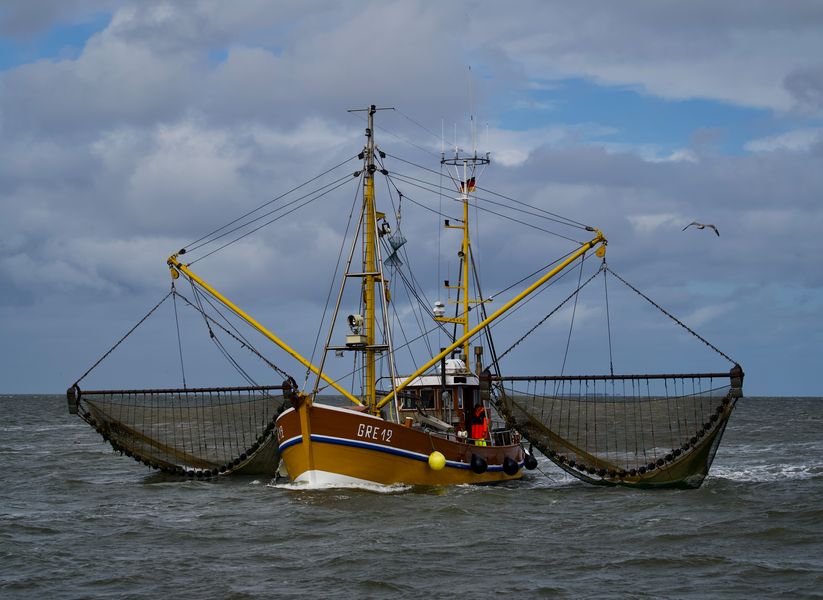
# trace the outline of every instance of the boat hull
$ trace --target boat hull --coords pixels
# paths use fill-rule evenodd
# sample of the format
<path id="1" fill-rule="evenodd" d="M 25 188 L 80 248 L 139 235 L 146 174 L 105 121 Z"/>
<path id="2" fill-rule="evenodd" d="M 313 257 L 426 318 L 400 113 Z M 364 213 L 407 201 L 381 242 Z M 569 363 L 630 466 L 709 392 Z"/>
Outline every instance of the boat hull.
<path id="1" fill-rule="evenodd" d="M 275 429 L 282 459 L 291 480 L 295 482 L 331 486 L 363 483 L 429 485 L 486 484 L 521 478 L 525 455 L 520 445 L 494 446 L 478 446 L 453 439 L 448 439 L 413 428 L 389 422 L 365 413 L 326 405 L 305 403 L 285 411 L 277 420 Z M 446 465 L 438 471 L 429 466 L 429 455 L 436 450 L 446 458 Z M 472 455 L 483 459 L 488 466 L 484 473 L 476 473 L 472 468 Z M 515 473 L 507 474 L 503 466 L 508 457 L 510 470 L 513 461 L 518 467 Z"/>

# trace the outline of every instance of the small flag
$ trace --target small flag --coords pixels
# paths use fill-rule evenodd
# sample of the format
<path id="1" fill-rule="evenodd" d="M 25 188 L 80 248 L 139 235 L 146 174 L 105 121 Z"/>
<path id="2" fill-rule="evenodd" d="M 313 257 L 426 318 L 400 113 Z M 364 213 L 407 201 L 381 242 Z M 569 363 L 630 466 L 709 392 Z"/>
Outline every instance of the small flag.
<path id="1" fill-rule="evenodd" d="M 473 177 L 464 182 L 461 182 L 460 191 L 463 192 L 467 191 L 471 192 L 475 191 L 476 186 L 475 181 L 475 177 Z"/>

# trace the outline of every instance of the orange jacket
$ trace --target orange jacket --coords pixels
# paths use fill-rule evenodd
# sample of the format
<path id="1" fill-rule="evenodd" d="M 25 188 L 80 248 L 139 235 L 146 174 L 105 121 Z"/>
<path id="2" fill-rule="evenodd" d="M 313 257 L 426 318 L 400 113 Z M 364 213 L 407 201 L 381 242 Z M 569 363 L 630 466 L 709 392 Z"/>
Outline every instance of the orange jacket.
<path id="1" fill-rule="evenodd" d="M 471 439 L 484 439 L 488 436 L 489 421 L 486 415 L 485 409 L 482 405 L 478 405 L 475 409 L 471 421 Z"/>

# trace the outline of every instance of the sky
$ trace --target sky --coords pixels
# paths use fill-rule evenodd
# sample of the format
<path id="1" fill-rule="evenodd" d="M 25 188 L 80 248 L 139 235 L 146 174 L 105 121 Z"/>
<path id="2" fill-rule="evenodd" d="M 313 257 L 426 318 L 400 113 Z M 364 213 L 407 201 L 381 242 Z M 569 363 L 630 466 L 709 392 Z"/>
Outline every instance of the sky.
<path id="1" fill-rule="evenodd" d="M 431 211 L 458 214 L 454 200 L 413 187 L 408 177 L 439 183 L 441 144 L 471 148 L 470 114 L 477 125 L 477 147 L 492 158 L 479 183 L 484 188 L 601 229 L 609 241 L 607 265 L 744 367 L 747 395 L 823 396 L 823 272 L 818 234 L 823 228 L 823 5 L 816 1 L 574 2 L 283 2 L 7 1 L 0 6 L 0 393 L 61 393 L 170 290 L 165 258 L 182 246 L 358 153 L 364 144 L 362 115 L 346 111 L 374 104 L 397 109 L 376 114 L 376 143 L 389 154 L 385 165 L 406 197 L 401 214 L 409 259 L 429 300 L 448 300 L 437 282 L 456 275 L 457 239 Z M 312 354 L 358 181 L 351 183 L 197 264 L 198 272 L 304 354 Z M 600 277 L 501 364 L 505 372 L 543 374 L 622 372 L 726 371 L 731 365 L 611 277 Z M 179 305 L 179 344 L 172 307 L 167 303 L 87 378 L 89 387 L 150 387 L 180 384 L 180 347 L 189 385 L 235 385 L 236 374 L 221 363 L 195 311 Z M 511 202 L 486 194 L 505 205 L 493 209 L 527 222 L 526 226 L 478 210 L 473 242 L 485 290 L 498 291 L 574 248 L 586 233 L 511 211 Z M 495 328 L 497 350 L 507 347 L 569 294 L 578 279 L 596 271 L 599 261 L 591 259 Z M 302 384 L 304 369 L 261 341 L 259 347 Z M 378 179 L 378 205 L 398 228 L 389 185 Z M 398 287 L 393 308 L 410 330 L 415 318 Z M 693 221 L 716 224 L 719 237 L 709 230 L 681 229 Z M 329 372 L 338 377 L 347 369 L 330 357 Z"/>

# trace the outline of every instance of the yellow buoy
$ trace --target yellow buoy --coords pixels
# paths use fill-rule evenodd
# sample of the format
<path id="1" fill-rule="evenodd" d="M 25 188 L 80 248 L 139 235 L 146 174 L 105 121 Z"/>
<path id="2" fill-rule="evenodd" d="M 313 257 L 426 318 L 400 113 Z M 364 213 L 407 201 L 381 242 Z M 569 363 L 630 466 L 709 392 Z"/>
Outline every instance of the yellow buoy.
<path id="1" fill-rule="evenodd" d="M 444 455 L 438 451 L 433 451 L 428 458 L 428 463 L 431 469 L 438 471 L 444 468 L 446 464 L 446 460 Z"/>

